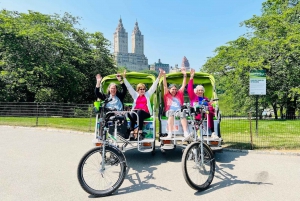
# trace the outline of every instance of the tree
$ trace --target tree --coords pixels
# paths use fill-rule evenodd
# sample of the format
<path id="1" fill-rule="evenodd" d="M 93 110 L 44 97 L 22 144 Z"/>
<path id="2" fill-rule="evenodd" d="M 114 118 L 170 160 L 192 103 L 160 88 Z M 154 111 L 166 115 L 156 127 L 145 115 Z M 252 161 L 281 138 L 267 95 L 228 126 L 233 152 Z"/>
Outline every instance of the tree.
<path id="1" fill-rule="evenodd" d="M 116 72 L 116 68 L 113 61 L 113 57 L 110 53 L 108 47 L 110 43 L 100 32 L 92 33 L 88 33 L 81 29 L 75 27 L 78 23 L 79 18 L 74 17 L 67 13 L 62 16 L 56 15 L 47 15 L 37 12 L 29 11 L 28 14 L 14 11 L 1 10 L 0 15 L 0 69 L 1 73 L 0 78 L 0 86 L 2 86 L 0 93 L 0 101 L 42 101 L 73 102 L 78 103 L 89 102 L 95 99 L 93 92 L 95 81 L 95 76 L 98 72 L 104 75 L 111 74 Z"/>
<path id="2" fill-rule="evenodd" d="M 236 40 L 230 42 L 225 46 L 220 47 L 216 49 L 216 56 L 209 59 L 204 66 L 205 70 L 216 75 L 221 81 L 226 95 L 226 99 L 234 101 L 234 107 L 245 110 L 253 105 L 254 98 L 248 97 L 249 85 L 249 71 L 252 69 L 265 69 L 267 72 L 267 95 L 259 99 L 264 107 L 272 106 L 277 119 L 277 110 L 279 107 L 281 113 L 285 110 L 290 117 L 294 117 L 297 106 L 297 101 L 299 97 L 299 86 L 300 80 L 299 76 L 300 71 L 298 59 L 300 55 L 300 37 L 298 31 L 300 27 L 299 20 L 299 5 L 298 1 L 276 0 L 267 0 L 263 5 L 263 11 L 262 16 L 254 16 L 250 19 L 243 22 L 243 25 L 253 30 L 253 32 L 240 37 Z M 227 70 L 230 66 L 230 71 Z"/>

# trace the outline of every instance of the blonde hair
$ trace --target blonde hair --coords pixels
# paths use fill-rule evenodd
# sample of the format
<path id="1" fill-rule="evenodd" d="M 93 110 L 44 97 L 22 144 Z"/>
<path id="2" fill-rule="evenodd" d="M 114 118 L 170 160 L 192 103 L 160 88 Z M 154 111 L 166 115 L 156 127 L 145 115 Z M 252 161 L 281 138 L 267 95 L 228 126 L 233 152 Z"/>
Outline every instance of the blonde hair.
<path id="1" fill-rule="evenodd" d="M 139 83 L 136 87 L 136 91 L 139 91 L 140 88 L 146 88 L 145 84 L 141 83 Z"/>
<path id="2" fill-rule="evenodd" d="M 115 86 L 117 91 L 117 86 L 116 83 L 112 83 L 114 82 L 110 83 L 107 89 L 107 93 L 109 93 L 110 88 L 113 86 Z"/>
<path id="3" fill-rule="evenodd" d="M 205 91 L 205 89 L 203 85 L 197 85 L 195 89 L 194 90 L 195 95 L 197 91 L 200 87 L 201 88 L 203 89 L 203 94 Z"/>

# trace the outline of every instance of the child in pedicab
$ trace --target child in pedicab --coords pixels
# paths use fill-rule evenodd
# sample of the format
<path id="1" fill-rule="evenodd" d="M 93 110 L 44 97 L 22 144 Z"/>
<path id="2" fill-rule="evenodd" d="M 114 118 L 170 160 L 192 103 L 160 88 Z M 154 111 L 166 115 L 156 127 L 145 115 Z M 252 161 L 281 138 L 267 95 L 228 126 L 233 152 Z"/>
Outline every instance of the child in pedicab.
<path id="1" fill-rule="evenodd" d="M 172 132 L 174 126 L 174 122 L 175 116 L 180 117 L 181 122 L 184 133 L 185 140 L 186 138 L 187 140 L 189 135 L 188 130 L 187 123 L 186 114 L 183 110 L 181 113 L 181 106 L 183 106 L 184 100 L 184 92 L 186 84 L 186 77 L 187 77 L 185 68 L 181 68 L 181 71 L 183 75 L 183 80 L 181 88 L 178 90 L 176 86 L 177 85 L 171 84 L 168 88 L 167 85 L 166 76 L 165 71 L 163 75 L 164 96 L 164 109 L 168 118 L 168 125 L 167 127 L 168 131 L 168 135 L 165 137 L 160 138 L 163 139 L 171 139 L 173 133 Z"/>
<path id="2" fill-rule="evenodd" d="M 194 106 L 195 103 L 198 103 L 203 105 L 208 106 L 209 113 L 207 119 L 208 123 L 208 127 L 211 131 L 212 132 L 211 137 L 215 138 L 219 138 L 215 135 L 214 128 L 214 123 L 213 119 L 214 115 L 214 109 L 212 105 L 212 103 L 208 98 L 204 96 L 205 88 L 201 85 L 197 85 L 195 89 L 193 87 L 193 79 L 195 74 L 195 70 L 193 69 L 191 69 L 190 74 L 190 81 L 189 81 L 187 89 L 190 101 L 191 106 Z M 200 114 L 196 116 L 196 119 L 201 119 L 201 115 Z"/>
<path id="3" fill-rule="evenodd" d="M 139 134 L 141 139 L 143 138 L 142 133 L 143 126 L 144 122 L 145 119 L 150 117 L 152 114 L 152 108 L 150 103 L 150 99 L 153 93 L 155 92 L 161 76 L 162 76 L 162 69 L 159 69 L 160 72 L 158 77 L 152 85 L 148 91 L 146 91 L 146 87 L 144 83 L 140 83 L 136 86 L 136 90 L 133 89 L 133 88 L 127 80 L 126 77 L 126 69 L 123 74 L 123 79 L 126 86 L 129 92 L 133 99 L 132 112 L 128 114 L 128 118 L 130 119 L 130 138 L 137 139 L 137 135 L 134 135 L 134 127 L 137 121 L 137 117 L 136 114 L 138 115 L 139 123 L 138 121 L 139 129 Z"/>

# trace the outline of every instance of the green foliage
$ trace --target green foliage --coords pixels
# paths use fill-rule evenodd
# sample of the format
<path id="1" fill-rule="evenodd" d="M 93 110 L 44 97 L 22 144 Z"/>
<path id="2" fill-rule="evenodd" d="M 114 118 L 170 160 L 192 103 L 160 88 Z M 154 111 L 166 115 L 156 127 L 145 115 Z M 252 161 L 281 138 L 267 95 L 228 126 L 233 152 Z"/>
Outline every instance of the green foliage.
<path id="1" fill-rule="evenodd" d="M 265 69 L 267 73 L 267 95 L 259 98 L 260 104 L 263 108 L 272 107 L 277 116 L 277 108 L 282 112 L 285 108 L 289 115 L 293 115 L 299 107 L 300 84 L 300 64 L 299 60 L 300 52 L 300 34 L 299 36 L 300 24 L 299 18 L 300 5 L 298 0 L 289 1 L 285 0 L 280 1 L 276 0 L 269 0 L 262 4 L 262 16 L 254 16 L 241 24 L 254 31 L 244 35 L 233 41 L 228 42 L 227 44 L 216 49 L 216 56 L 209 58 L 203 69 L 208 72 L 213 74 L 217 81 L 217 89 L 224 91 L 222 97 L 224 102 L 229 106 L 232 111 L 238 110 L 244 113 L 254 107 L 255 98 L 248 95 L 249 93 L 249 71 L 252 69 Z"/>
<path id="2" fill-rule="evenodd" d="M 77 27 L 79 19 L 66 13 L 62 16 L 56 15 L 47 15 L 31 11 L 27 13 L 19 13 L 14 11 L 0 10 L 0 56 L 0 101 L 12 101 L 16 102 L 23 101 L 31 102 L 36 101 L 47 101 L 83 103 L 94 100 L 93 90 L 95 83 L 94 75 L 100 72 L 103 76 L 117 72 L 113 61 L 113 57 L 108 48 L 110 44 L 108 40 L 104 38 L 100 32 L 92 33 L 87 33 Z"/>

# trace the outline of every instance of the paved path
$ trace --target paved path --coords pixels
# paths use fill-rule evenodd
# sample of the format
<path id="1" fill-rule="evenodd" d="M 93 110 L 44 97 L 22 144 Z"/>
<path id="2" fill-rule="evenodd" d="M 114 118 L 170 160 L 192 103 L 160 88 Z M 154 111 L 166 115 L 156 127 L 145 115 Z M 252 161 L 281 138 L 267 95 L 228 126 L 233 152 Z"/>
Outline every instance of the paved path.
<path id="1" fill-rule="evenodd" d="M 19 128 L 4 126 L 0 126 L 0 200 L 26 200 L 30 201 L 39 200 L 73 200 L 102 200 L 127 201 L 170 200 L 174 201 L 191 200 L 211 201 L 216 200 L 228 201 L 243 200 L 262 200 L 266 201 L 283 200 L 296 201 L 300 200 L 300 156 L 292 155 L 265 154 L 226 151 L 216 154 L 217 167 L 215 177 L 210 188 L 203 192 L 194 191 L 184 181 L 181 170 L 181 149 L 163 155 L 159 149 L 154 157 L 149 153 L 140 153 L 135 150 L 129 151 L 125 153 L 130 168 L 129 173 L 122 185 L 115 195 L 103 198 L 95 198 L 89 195 L 82 190 L 77 180 L 76 171 L 79 160 L 86 151 L 93 147 L 91 142 L 92 136 L 84 133 L 35 128 Z"/>

